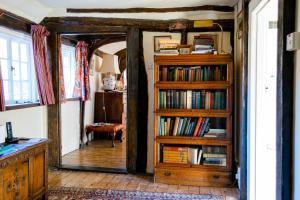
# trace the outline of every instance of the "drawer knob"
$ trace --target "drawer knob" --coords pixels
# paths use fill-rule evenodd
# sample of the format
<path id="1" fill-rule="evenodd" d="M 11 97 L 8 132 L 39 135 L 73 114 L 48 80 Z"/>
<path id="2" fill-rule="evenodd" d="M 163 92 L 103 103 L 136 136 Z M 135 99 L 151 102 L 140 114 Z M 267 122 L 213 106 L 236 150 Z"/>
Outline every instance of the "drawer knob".
<path id="1" fill-rule="evenodd" d="M 214 180 L 215 179 L 219 179 L 221 177 L 218 175 L 213 175 Z"/>
<path id="2" fill-rule="evenodd" d="M 163 173 L 165 174 L 163 175 L 167 176 L 171 176 L 171 172 L 167 171 Z"/>

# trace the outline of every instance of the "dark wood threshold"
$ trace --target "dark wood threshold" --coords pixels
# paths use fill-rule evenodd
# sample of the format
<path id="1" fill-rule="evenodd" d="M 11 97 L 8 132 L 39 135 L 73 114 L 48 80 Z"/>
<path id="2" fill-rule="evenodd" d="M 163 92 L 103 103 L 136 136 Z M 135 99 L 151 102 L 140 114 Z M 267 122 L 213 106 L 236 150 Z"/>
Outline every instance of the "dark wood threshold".
<path id="1" fill-rule="evenodd" d="M 212 11 L 229 12 L 233 12 L 235 8 L 228 6 L 208 5 L 202 5 L 204 6 L 184 7 L 163 8 L 147 8 L 143 7 L 129 8 L 90 8 L 92 9 L 87 8 L 85 9 L 67 8 L 67 12 L 70 13 L 156 13 L 177 12 L 198 11 Z"/>
<path id="2" fill-rule="evenodd" d="M 6 111 L 13 110 L 22 109 L 34 107 L 41 106 L 43 106 L 39 104 L 41 103 L 28 103 L 26 104 L 20 104 L 16 105 L 6 106 Z"/>
<path id="3" fill-rule="evenodd" d="M 124 174 L 128 174 L 128 173 L 127 169 L 113 168 L 96 167 L 85 166 L 81 166 L 65 165 L 63 164 L 59 166 L 58 169 L 70 170 L 81 171 L 99 172 L 109 173 Z"/>

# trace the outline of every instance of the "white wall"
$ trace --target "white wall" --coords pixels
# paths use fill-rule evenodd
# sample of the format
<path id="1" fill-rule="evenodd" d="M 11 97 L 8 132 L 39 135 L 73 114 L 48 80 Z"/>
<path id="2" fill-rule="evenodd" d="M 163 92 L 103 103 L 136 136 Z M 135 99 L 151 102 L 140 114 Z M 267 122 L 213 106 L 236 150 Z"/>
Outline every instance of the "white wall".
<path id="1" fill-rule="evenodd" d="M 47 107 L 45 106 L 37 106 L 39 107 L 34 107 L 30 108 L 14 110 L 2 112 L 0 112 L 0 125 L 5 125 L 6 122 L 12 122 L 12 125 L 14 137 L 18 137 L 39 138 L 47 138 L 48 129 L 47 122 Z"/>
<path id="2" fill-rule="evenodd" d="M 143 40 L 144 54 L 144 58 L 146 70 L 148 81 L 148 133 L 147 154 L 147 171 L 148 173 L 152 173 L 154 169 L 154 154 L 153 156 L 154 150 L 154 116 L 153 112 L 154 108 L 154 59 L 154 36 L 169 35 L 171 35 L 173 40 L 174 39 L 179 40 L 180 42 L 181 34 L 179 33 L 157 32 L 143 32 Z"/>
<path id="3" fill-rule="evenodd" d="M 295 94 L 294 101 L 294 132 L 294 170 L 293 168 L 294 175 L 293 196 L 295 200 L 296 200 L 300 199 L 300 189 L 299 191 L 300 185 L 300 133 L 300 51 L 299 49 L 296 53 L 295 60 L 295 70 L 294 75 L 295 73 L 294 96 Z M 300 32 L 300 0 L 296 0 L 297 5 L 296 8 L 296 31 Z"/>
<path id="4" fill-rule="evenodd" d="M 61 104 L 61 143 L 62 147 L 61 152 L 62 150 L 62 156 L 66 154 L 79 148 L 80 128 L 80 105 L 79 101 L 67 101 L 67 102 Z"/>

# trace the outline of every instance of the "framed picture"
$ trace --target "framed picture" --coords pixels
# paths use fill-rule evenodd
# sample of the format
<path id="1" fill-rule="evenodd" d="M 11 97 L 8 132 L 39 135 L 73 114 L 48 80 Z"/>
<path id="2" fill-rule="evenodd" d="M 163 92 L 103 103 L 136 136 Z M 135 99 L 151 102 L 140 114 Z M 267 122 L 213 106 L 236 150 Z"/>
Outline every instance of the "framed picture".
<path id="1" fill-rule="evenodd" d="M 178 46 L 179 54 L 191 54 L 191 52 L 192 46 L 190 45 L 180 45 Z"/>
<path id="2" fill-rule="evenodd" d="M 159 40 L 164 39 L 172 39 L 172 36 L 170 35 L 165 35 L 163 36 L 154 36 L 154 52 L 159 52 Z"/>

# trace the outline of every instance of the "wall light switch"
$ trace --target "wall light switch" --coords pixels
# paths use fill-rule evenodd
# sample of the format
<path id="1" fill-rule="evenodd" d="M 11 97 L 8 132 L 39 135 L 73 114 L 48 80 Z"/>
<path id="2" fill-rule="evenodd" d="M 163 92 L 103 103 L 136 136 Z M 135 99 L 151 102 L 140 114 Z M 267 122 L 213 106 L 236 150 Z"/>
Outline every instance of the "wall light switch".
<path id="1" fill-rule="evenodd" d="M 291 33 L 287 35 L 287 39 L 286 50 L 289 51 L 295 51 L 299 49 L 300 49 L 300 32 L 295 32 Z"/>

